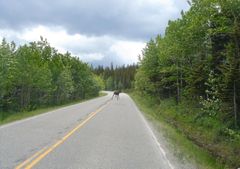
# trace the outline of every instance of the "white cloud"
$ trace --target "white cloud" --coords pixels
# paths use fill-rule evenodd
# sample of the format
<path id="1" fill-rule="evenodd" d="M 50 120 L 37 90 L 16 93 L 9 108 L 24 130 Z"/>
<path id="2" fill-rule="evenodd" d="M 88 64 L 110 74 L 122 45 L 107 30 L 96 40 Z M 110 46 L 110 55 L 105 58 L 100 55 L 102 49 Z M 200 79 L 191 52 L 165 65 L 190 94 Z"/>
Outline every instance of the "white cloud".
<path id="1" fill-rule="evenodd" d="M 137 63 L 138 61 L 138 55 L 140 55 L 143 48 L 144 48 L 145 44 L 146 43 L 141 42 L 127 41 L 117 41 L 117 42 L 113 44 L 110 48 L 110 51 L 114 53 L 122 59 L 124 63 Z"/>
<path id="2" fill-rule="evenodd" d="M 83 60 L 87 62 L 95 61 L 99 61 L 103 59 L 104 58 L 104 54 L 100 53 L 80 53 L 76 56 L 79 56 L 81 60 Z"/>
<path id="3" fill-rule="evenodd" d="M 81 59 L 86 62 L 98 61 L 110 55 L 112 57 L 116 57 L 121 60 L 121 63 L 129 64 L 130 63 L 137 63 L 137 56 L 142 53 L 140 52 L 145 45 L 145 43 L 138 41 L 119 40 L 113 37 L 107 36 L 101 36 L 97 37 L 92 35 L 91 37 L 79 34 L 68 34 L 66 30 L 62 27 L 58 26 L 48 27 L 41 25 L 34 27 L 25 29 L 19 32 L 12 30 L 8 30 L 4 29 L 0 30 L 0 35 L 7 38 L 8 41 L 13 40 L 19 42 L 20 45 L 27 42 L 36 41 L 40 40 L 40 36 L 47 38 L 48 42 L 60 52 L 64 53 L 68 51 L 72 53 L 73 55 L 77 56 Z"/>
<path id="4" fill-rule="evenodd" d="M 188 10 L 187 0 L 97 0 L 80 1 L 76 0 L 44 0 L 38 1 L 26 0 L 19 2 L 19 0 L 0 1 L 0 6 L 2 7 L 0 11 L 0 38 L 3 37 L 10 41 L 14 40 L 18 44 L 22 44 L 27 42 L 40 40 L 40 35 L 47 39 L 50 44 L 64 54 L 66 50 L 79 57 L 84 61 L 89 62 L 95 62 L 98 64 L 115 62 L 119 64 L 137 62 L 137 57 L 141 52 L 142 48 L 146 45 L 144 43 L 158 34 L 163 34 L 169 20 L 173 20 L 180 16 L 180 10 Z"/>

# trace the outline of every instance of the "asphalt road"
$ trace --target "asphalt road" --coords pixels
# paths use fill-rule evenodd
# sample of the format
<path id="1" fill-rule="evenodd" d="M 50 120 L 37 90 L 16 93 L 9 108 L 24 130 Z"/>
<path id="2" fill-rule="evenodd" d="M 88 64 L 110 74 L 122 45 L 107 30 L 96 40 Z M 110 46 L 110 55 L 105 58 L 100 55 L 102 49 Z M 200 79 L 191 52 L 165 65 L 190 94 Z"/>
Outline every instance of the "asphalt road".
<path id="1" fill-rule="evenodd" d="M 43 169 L 173 169 L 171 162 L 167 158 L 164 151 L 145 120 L 134 103 L 128 95 L 121 93 L 119 101 L 115 98 L 111 101 L 111 92 L 106 96 L 63 108 L 44 114 L 27 119 L 5 125 L 0 127 L 0 169 L 24 168 L 28 169 L 32 168 Z"/>

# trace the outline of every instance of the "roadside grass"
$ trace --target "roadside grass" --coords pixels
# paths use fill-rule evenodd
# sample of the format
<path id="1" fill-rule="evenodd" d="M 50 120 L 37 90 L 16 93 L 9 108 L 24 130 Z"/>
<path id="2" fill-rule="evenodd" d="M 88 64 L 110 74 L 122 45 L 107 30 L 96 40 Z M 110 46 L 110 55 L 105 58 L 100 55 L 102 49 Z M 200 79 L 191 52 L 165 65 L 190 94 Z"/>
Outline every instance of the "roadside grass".
<path id="1" fill-rule="evenodd" d="M 99 96 L 89 98 L 81 100 L 77 100 L 72 102 L 60 105 L 47 107 L 39 108 L 35 110 L 31 111 L 19 112 L 0 112 L 0 117 L 2 117 L 2 113 L 4 113 L 4 118 L 1 118 L 0 121 L 0 125 L 6 124 L 11 122 L 23 119 L 37 115 L 45 113 L 68 106 L 69 106 L 83 102 L 96 98 L 100 97 L 105 96 L 108 94 L 100 91 Z"/>
<path id="2" fill-rule="evenodd" d="M 156 122 L 157 122 L 158 126 L 157 130 L 163 132 L 163 134 L 170 143 L 172 145 L 170 149 L 174 149 L 174 153 L 177 158 L 184 158 L 191 163 L 197 167 L 197 169 L 231 169 L 226 165 L 221 160 L 215 156 L 203 145 L 198 144 L 195 139 L 204 139 L 203 143 L 204 142 L 212 143 L 213 133 L 214 133 L 210 128 L 210 132 L 207 128 L 199 127 L 193 119 L 193 117 L 188 115 L 189 111 L 198 111 L 196 108 L 196 110 L 190 105 L 182 105 L 176 106 L 173 100 L 169 100 L 161 101 L 161 104 L 157 104 L 153 98 L 149 97 L 143 97 L 139 95 L 135 92 L 128 93 L 133 99 L 139 108 L 144 113 L 147 118 Z M 214 122 L 213 125 L 219 125 Z M 206 130 L 205 133 L 201 131 Z M 211 124 L 213 122 L 208 122 Z M 215 146 L 214 144 L 210 146 Z M 223 149 L 226 147 L 222 147 Z"/>

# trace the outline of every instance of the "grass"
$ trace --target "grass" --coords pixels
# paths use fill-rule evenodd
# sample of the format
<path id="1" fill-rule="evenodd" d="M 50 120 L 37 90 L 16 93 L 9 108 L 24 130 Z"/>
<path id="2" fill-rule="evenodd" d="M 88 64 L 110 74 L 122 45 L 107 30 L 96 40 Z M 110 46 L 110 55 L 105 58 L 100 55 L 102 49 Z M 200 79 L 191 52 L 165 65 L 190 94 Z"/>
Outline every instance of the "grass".
<path id="1" fill-rule="evenodd" d="M 11 122 L 23 119 L 37 115 L 45 113 L 64 107 L 80 103 L 94 98 L 101 97 L 107 95 L 106 93 L 102 92 L 100 92 L 99 96 L 85 99 L 81 100 L 74 101 L 66 104 L 54 106 L 41 108 L 35 109 L 37 110 L 23 112 L 5 113 L 5 118 L 0 120 L 0 125 L 6 124 Z"/>
<path id="2" fill-rule="evenodd" d="M 212 145 L 215 141 L 214 138 L 216 133 L 215 128 L 219 127 L 219 124 L 213 120 L 209 120 L 205 126 L 197 124 L 194 120 L 195 115 L 192 111 L 199 111 L 198 109 L 191 107 L 191 104 L 184 104 L 176 106 L 175 102 L 172 100 L 168 100 L 162 101 L 160 105 L 156 103 L 154 99 L 150 97 L 143 97 L 134 92 L 133 91 L 130 95 L 136 103 L 142 112 L 144 112 L 146 117 L 151 120 L 155 121 L 157 124 L 157 130 L 162 132 L 165 137 L 171 144 L 171 148 L 175 155 L 179 158 L 185 158 L 193 164 L 199 169 L 222 169 L 237 168 L 233 164 L 231 167 L 231 162 L 229 162 L 230 166 L 223 163 L 229 163 L 215 155 L 219 152 L 214 153 L 209 150 L 208 146 L 214 147 L 213 151 L 216 151 L 222 148 L 221 153 L 223 154 L 225 153 L 229 155 L 234 147 L 226 141 L 218 143 Z M 231 160 L 237 163 L 239 156 Z M 239 146 L 239 144 L 236 145 Z"/>

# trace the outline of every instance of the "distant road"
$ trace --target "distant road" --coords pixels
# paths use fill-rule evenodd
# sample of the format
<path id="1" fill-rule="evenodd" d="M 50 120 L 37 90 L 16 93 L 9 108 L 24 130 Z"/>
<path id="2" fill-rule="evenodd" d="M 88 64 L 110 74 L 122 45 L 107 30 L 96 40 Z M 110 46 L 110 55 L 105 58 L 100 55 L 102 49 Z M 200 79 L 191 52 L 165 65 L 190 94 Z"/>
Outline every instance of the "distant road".
<path id="1" fill-rule="evenodd" d="M 111 99 L 112 92 L 106 96 L 63 108 L 44 114 L 27 119 L 5 125 L 0 128 L 0 169 L 24 168 L 51 169 L 172 169 L 171 163 L 167 159 L 164 153 L 148 125 L 132 100 L 127 94 L 120 93 L 120 100 Z"/>

